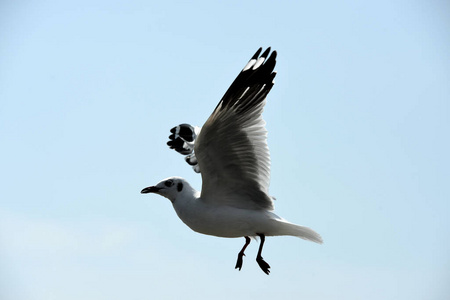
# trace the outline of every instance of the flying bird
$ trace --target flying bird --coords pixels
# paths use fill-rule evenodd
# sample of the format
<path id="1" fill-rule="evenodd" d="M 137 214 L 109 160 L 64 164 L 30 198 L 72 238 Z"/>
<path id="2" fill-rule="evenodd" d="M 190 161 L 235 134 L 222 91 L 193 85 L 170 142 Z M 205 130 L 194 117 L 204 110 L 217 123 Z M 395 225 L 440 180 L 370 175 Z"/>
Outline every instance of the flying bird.
<path id="1" fill-rule="evenodd" d="M 270 166 L 270 159 L 267 141 L 267 133 L 262 115 L 267 96 L 274 84 L 277 51 L 270 52 L 270 47 L 261 54 L 263 48 L 259 48 L 242 70 L 226 92 L 202 128 L 185 124 L 181 124 L 171 129 L 168 146 L 185 156 L 186 162 L 193 167 L 195 172 L 200 173 L 202 178 L 202 187 L 201 192 L 195 190 L 185 179 L 178 177 L 171 177 L 163 180 L 157 184 L 143 189 L 140 193 L 156 193 L 170 200 L 179 218 L 194 231 L 204 234 L 227 238 L 245 237 L 245 243 L 238 256 L 235 268 L 241 270 L 245 251 L 251 240 L 250 237 L 260 237 L 260 243 L 256 258 L 258 264 L 265 274 L 269 274 L 270 265 L 261 257 L 266 236 L 294 236 L 318 243 L 322 243 L 322 237 L 310 228 L 291 223 L 275 214 L 273 197 L 269 196 Z"/>

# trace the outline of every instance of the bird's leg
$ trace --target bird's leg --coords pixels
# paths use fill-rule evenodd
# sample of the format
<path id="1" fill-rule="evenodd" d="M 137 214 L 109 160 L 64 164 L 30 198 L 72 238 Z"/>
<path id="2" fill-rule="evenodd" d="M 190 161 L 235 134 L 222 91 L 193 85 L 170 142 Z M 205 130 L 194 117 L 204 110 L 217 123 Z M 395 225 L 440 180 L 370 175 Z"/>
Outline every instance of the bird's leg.
<path id="1" fill-rule="evenodd" d="M 265 240 L 265 235 L 263 234 L 258 234 L 258 235 L 261 239 L 261 240 L 256 260 L 258 264 L 265 274 L 266 273 L 268 276 L 270 272 L 270 269 L 269 271 L 270 265 L 266 262 L 264 261 L 262 255 L 261 257 L 262 250 Z"/>
<path id="2" fill-rule="evenodd" d="M 243 261 L 243 256 L 245 256 L 244 252 L 247 247 L 249 244 L 251 240 L 250 239 L 248 236 L 245 236 L 245 240 L 246 240 L 245 244 L 241 250 L 238 255 L 238 258 L 236 264 L 235 269 L 237 269 L 241 270 Z"/>

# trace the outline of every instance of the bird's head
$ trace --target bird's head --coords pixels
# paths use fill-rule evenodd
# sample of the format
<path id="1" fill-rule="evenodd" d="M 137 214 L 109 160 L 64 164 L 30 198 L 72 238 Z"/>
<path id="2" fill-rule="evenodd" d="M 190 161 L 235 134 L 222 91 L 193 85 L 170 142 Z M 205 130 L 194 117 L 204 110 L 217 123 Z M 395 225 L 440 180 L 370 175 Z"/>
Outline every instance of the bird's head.
<path id="1" fill-rule="evenodd" d="M 184 191 L 186 187 L 189 187 L 189 185 L 183 178 L 177 177 L 170 177 L 163 180 L 158 183 L 154 186 L 152 186 L 145 188 L 141 191 L 142 194 L 151 193 L 155 193 L 167 198 L 172 202 L 174 202 L 178 195 Z"/>

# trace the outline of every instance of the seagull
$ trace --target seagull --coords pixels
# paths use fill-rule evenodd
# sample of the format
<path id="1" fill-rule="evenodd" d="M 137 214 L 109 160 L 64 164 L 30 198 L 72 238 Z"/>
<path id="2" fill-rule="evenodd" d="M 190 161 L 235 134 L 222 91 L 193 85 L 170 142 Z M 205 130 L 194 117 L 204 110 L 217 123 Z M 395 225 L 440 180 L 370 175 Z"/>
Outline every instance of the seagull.
<path id="1" fill-rule="evenodd" d="M 244 253 L 252 238 L 260 237 L 260 243 L 256 258 L 258 264 L 264 273 L 270 274 L 270 265 L 263 259 L 262 252 L 266 236 L 293 236 L 321 244 L 323 240 L 318 233 L 307 227 L 291 223 L 274 213 L 274 198 L 269 195 L 270 167 L 270 159 L 267 141 L 267 133 L 262 115 L 267 96 L 274 84 L 276 58 L 277 53 L 268 48 L 261 54 L 263 48 L 259 48 L 242 70 L 226 92 L 202 128 L 186 124 L 181 124 L 171 129 L 168 146 L 185 156 L 186 162 L 193 167 L 195 172 L 200 173 L 202 178 L 202 192 L 197 191 L 182 177 L 171 177 L 163 180 L 155 185 L 142 189 L 141 194 L 152 193 L 158 194 L 170 200 L 179 218 L 194 231 L 207 235 L 228 238 L 244 237 L 246 242 L 238 254 L 235 269 L 241 270 Z"/>

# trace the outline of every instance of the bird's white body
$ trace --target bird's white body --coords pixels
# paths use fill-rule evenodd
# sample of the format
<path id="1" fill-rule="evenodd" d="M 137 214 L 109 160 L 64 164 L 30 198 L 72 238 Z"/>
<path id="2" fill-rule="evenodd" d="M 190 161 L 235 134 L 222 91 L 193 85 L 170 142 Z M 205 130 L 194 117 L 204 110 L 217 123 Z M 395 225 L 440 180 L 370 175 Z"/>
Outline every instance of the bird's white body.
<path id="1" fill-rule="evenodd" d="M 266 236 L 279 236 L 286 235 L 295 236 L 318 243 L 322 242 L 321 236 L 309 228 L 291 223 L 280 217 L 272 211 L 261 209 L 253 209 L 239 208 L 228 205 L 218 205 L 213 201 L 206 201 L 202 199 L 200 193 L 191 187 L 187 181 L 179 177 L 173 177 L 161 181 L 157 186 L 161 186 L 160 194 L 170 199 L 175 210 L 179 218 L 189 227 L 193 230 L 199 233 L 221 237 L 232 238 L 262 234 Z M 180 182 L 183 187 L 181 191 L 174 193 L 174 189 L 163 189 L 164 183 L 168 180 L 172 180 L 175 186 Z"/>
<path id="2" fill-rule="evenodd" d="M 228 206 L 219 207 L 207 204 L 200 198 L 192 198 L 191 200 L 176 202 L 172 204 L 180 219 L 189 227 L 193 230 L 199 233 L 221 237 L 232 238 L 247 236 L 255 236 L 259 233 L 268 236 L 282 236 L 284 235 L 295 236 L 318 243 L 322 242 L 321 238 L 316 232 L 309 228 L 291 223 L 280 217 L 273 212 L 261 210 L 251 210 L 236 208 Z"/>
<path id="3" fill-rule="evenodd" d="M 270 212 L 241 209 L 228 206 L 219 207 L 206 203 L 200 198 L 192 198 L 191 200 L 174 202 L 173 206 L 180 219 L 189 227 L 193 230 L 200 233 L 210 235 L 221 237 L 231 238 L 247 236 L 256 236 L 256 233 L 263 233 L 268 236 L 277 235 L 281 235 L 279 230 L 276 228 L 278 216 Z"/>

